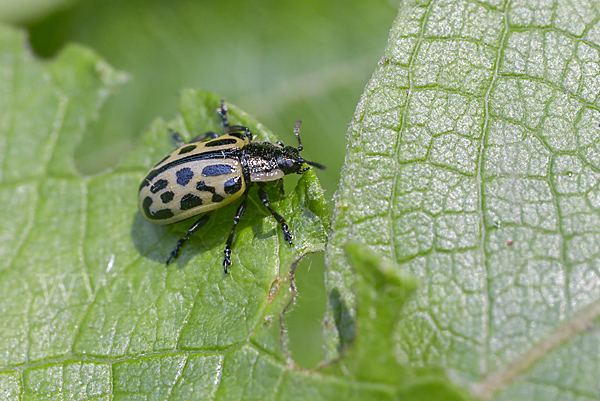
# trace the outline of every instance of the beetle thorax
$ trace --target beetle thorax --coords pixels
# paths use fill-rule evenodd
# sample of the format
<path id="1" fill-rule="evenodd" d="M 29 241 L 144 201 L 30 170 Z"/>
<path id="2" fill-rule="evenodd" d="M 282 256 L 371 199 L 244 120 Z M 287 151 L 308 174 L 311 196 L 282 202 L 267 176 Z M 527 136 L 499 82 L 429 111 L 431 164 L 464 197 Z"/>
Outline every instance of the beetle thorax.
<path id="1" fill-rule="evenodd" d="M 265 182 L 278 180 L 284 176 L 283 172 L 278 166 L 276 160 L 277 147 L 270 143 L 258 142 L 252 142 L 244 147 L 242 154 L 241 161 L 244 171 L 245 176 L 252 182 Z"/>

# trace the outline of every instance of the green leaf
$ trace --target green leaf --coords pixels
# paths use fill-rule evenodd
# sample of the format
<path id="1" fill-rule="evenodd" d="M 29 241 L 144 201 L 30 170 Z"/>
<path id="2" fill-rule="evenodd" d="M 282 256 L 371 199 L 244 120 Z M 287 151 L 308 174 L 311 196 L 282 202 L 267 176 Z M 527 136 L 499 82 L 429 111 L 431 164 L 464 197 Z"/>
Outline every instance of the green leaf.
<path id="1" fill-rule="evenodd" d="M 169 119 L 176 114 L 179 90 L 186 87 L 199 88 L 216 93 L 257 117 L 286 143 L 294 143 L 293 122 L 302 118 L 302 135 L 305 158 L 327 164 L 327 170 L 317 172 L 328 201 L 337 188 L 346 148 L 346 131 L 360 95 L 384 49 L 389 29 L 397 12 L 397 2 L 386 0 L 308 0 L 285 2 L 274 0 L 231 0 L 224 2 L 188 0 L 171 1 L 155 0 L 87 0 L 77 2 L 67 9 L 27 23 L 32 48 L 42 57 L 50 57 L 67 43 L 81 43 L 93 49 L 114 66 L 126 70 L 132 79 L 104 104 L 98 119 L 88 129 L 75 155 L 75 166 L 86 175 L 94 175 L 112 168 L 139 143 L 141 133 L 158 115 Z M 286 318 L 291 353 L 301 367 L 314 367 L 322 358 L 321 322 L 327 300 L 323 278 L 325 268 L 323 254 L 304 259 L 296 275 L 297 285 L 302 293 Z"/>
<path id="2" fill-rule="evenodd" d="M 449 1 L 403 4 L 391 35 L 386 53 L 367 88 L 351 127 L 349 151 L 336 206 L 334 229 L 327 254 L 331 268 L 328 277 L 332 309 L 326 322 L 329 354 L 340 358 L 313 373 L 296 368 L 286 353 L 286 336 L 279 319 L 294 301 L 294 281 L 287 267 L 305 253 L 322 247 L 327 219 L 319 185 L 308 174 L 287 198 L 278 197 L 277 187 L 269 190 L 277 206 L 299 229 L 298 251 L 282 246 L 277 228 L 256 202 L 253 217 L 243 221 L 235 249 L 237 271 L 225 278 L 216 269 L 233 210 L 223 210 L 205 229 L 211 233 L 187 244 L 177 266 L 166 270 L 160 265 L 186 226 L 154 227 L 136 213 L 135 190 L 146 169 L 171 149 L 164 122 L 157 120 L 119 169 L 94 176 L 82 176 L 74 155 L 81 134 L 93 123 L 108 92 L 124 78 L 83 48 L 69 47 L 55 62 L 37 63 L 23 50 L 22 38 L 10 31 L 2 32 L 0 89 L 3 117 L 0 121 L 0 196 L 9 216 L 0 230 L 1 307 L 2 315 L 0 390 L 5 398 L 197 399 L 468 399 L 447 377 L 481 397 L 501 399 L 596 398 L 598 301 L 598 153 L 598 12 L 596 3 L 511 4 Z M 218 125 L 210 120 L 219 98 L 202 92 L 184 91 L 175 125 L 187 138 Z M 269 139 L 273 138 L 263 127 L 233 107 L 232 117 Z M 409 274 L 419 278 L 419 288 L 409 297 L 415 283 Z M 347 242 L 369 243 L 369 250 Z"/>
<path id="3" fill-rule="evenodd" d="M 348 152 L 335 205 L 333 229 L 327 249 L 327 285 L 331 300 L 326 331 L 329 359 L 336 359 L 353 343 L 361 343 L 361 295 L 352 289 L 361 281 L 354 276 L 344 249 L 348 241 L 363 242 L 397 269 L 397 273 L 414 275 L 421 281 L 417 292 L 399 311 L 388 351 L 398 363 L 415 368 L 439 370 L 468 388 L 478 397 L 501 400 L 598 399 L 597 393 L 600 298 L 599 274 L 600 246 L 600 105 L 600 9 L 596 2 L 496 2 L 438 1 L 427 3 L 412 1 L 402 4 L 384 55 L 364 93 L 350 127 Z"/>
<path id="4" fill-rule="evenodd" d="M 282 198 L 276 186 L 269 188 L 274 207 L 287 218 L 296 238 L 292 249 L 282 240 L 279 228 L 251 193 L 249 207 L 237 233 L 230 275 L 223 275 L 221 264 L 224 239 L 230 229 L 235 207 L 216 211 L 202 234 L 192 237 L 174 266 L 165 269 L 164 261 L 180 236 L 185 232 L 190 222 L 165 227 L 154 225 L 142 219 L 137 209 L 137 188 L 146 171 L 173 148 L 165 122 L 157 120 L 149 127 L 138 147 L 113 171 L 93 176 L 82 176 L 73 162 L 78 143 L 108 94 L 126 78 L 85 48 L 71 47 L 50 63 L 40 63 L 28 54 L 22 34 L 2 26 L 0 36 L 6 50 L 0 65 L 5 74 L 0 81 L 5 107 L 0 195 L 9 214 L 0 232 L 2 285 L 0 304 L 2 322 L 0 388 L 4 399 L 221 399 L 334 399 L 343 394 L 348 399 L 419 399 L 425 389 L 436 388 L 438 399 L 465 400 L 463 393 L 438 374 L 419 374 L 399 365 L 388 352 L 393 325 L 400 306 L 415 287 L 415 281 L 395 274 L 397 270 L 358 245 L 347 247 L 358 275 L 357 296 L 364 308 L 357 321 L 364 335 L 349 351 L 345 358 L 314 373 L 298 369 L 288 355 L 282 317 L 295 300 L 294 268 L 304 254 L 324 249 L 329 213 L 313 170 L 306 171 L 289 196 Z M 220 130 L 216 109 L 221 98 L 206 92 L 186 90 L 181 93 L 180 114 L 172 126 L 188 139 L 208 130 Z M 244 124 L 263 140 L 278 139 L 260 123 L 229 104 L 231 124 Z"/>
<path id="5" fill-rule="evenodd" d="M 0 0 L 0 21 L 15 23 L 34 19 L 38 19 L 51 12 L 63 9 L 77 1 L 75 0 Z"/>
<path id="6" fill-rule="evenodd" d="M 52 392 L 50 381 L 39 382 L 41 364 L 70 355 L 80 324 L 86 313 L 88 295 L 81 279 L 91 276 L 93 267 L 86 264 L 84 256 L 88 180 L 79 176 L 70 157 L 87 126 L 96 116 L 99 105 L 126 77 L 109 66 L 91 51 L 75 45 L 69 46 L 52 63 L 41 63 L 30 54 L 23 34 L 0 25 L 0 103 L 0 199 L 3 222 L 0 232 L 0 306 L 2 322 L 0 349 L 1 382 L 4 399 L 13 399 L 29 391 Z M 64 376 L 87 372 L 97 367 L 81 362 L 65 364 Z M 67 286 L 54 288 L 57 292 L 50 296 L 47 284 L 54 279 L 56 283 L 65 279 Z M 110 387 L 99 385 L 98 394 L 105 394 Z M 56 366 L 48 369 L 48 377 L 57 374 Z M 76 287 L 67 285 L 77 281 Z"/>
<path id="7" fill-rule="evenodd" d="M 288 365 L 279 317 L 294 295 L 291 268 L 305 253 L 323 250 L 329 221 L 323 194 L 312 169 L 301 176 L 293 192 L 283 198 L 275 185 L 268 188 L 274 209 L 286 217 L 295 237 L 294 248 L 284 243 L 280 229 L 251 190 L 246 216 L 238 226 L 230 275 L 224 275 L 221 264 L 225 237 L 231 227 L 235 208 L 217 210 L 201 234 L 188 241 L 176 263 L 165 269 L 164 260 L 191 222 L 163 227 L 144 221 L 137 209 L 137 188 L 148 169 L 174 148 L 165 123 L 159 119 L 149 127 L 137 149 L 129 154 L 118 169 L 94 176 L 82 176 L 73 162 L 78 143 L 109 93 L 126 78 L 90 51 L 75 45 L 64 50 L 56 60 L 44 64 L 30 56 L 22 34 L 1 26 L 0 89 L 2 103 L 0 195 L 5 212 L 0 230 L 1 293 L 0 388 L 4 399 L 122 399 L 140 397 L 183 399 L 203 399 L 217 391 L 226 397 L 243 391 L 248 398 L 259 398 L 272 392 Z M 182 92 L 179 116 L 173 126 L 188 138 L 209 130 L 220 130 L 215 110 L 221 98 L 205 92 L 189 90 Z M 277 140 L 264 126 L 230 105 L 231 123 L 248 125 L 259 139 Z M 256 384 L 253 376 L 264 377 Z"/>
<path id="8" fill-rule="evenodd" d="M 8 72 L 0 82 L 6 101 L 5 125 L 2 135 L 4 154 L 0 193 L 11 218 L 1 229 L 2 295 L 0 302 L 2 324 L 0 386 L 4 399 L 209 399 L 331 399 L 343 394 L 357 400 L 402 397 L 416 400 L 425 388 L 437 387 L 439 399 L 464 400 L 464 395 L 439 375 L 417 375 L 389 357 L 390 335 L 399 306 L 414 289 L 415 281 L 397 275 L 395 269 L 359 246 L 347 247 L 359 278 L 357 295 L 365 310 L 358 318 L 363 335 L 344 359 L 315 373 L 298 369 L 288 355 L 282 317 L 295 300 L 294 271 L 297 261 L 306 253 L 319 251 L 325 246 L 325 229 L 329 227 L 328 210 L 313 170 L 304 173 L 291 194 L 282 199 L 276 186 L 270 189 L 274 207 L 287 218 L 296 236 L 293 249 L 282 240 L 279 228 L 251 193 L 251 200 L 234 246 L 234 264 L 229 275 L 223 275 L 221 264 L 224 239 L 230 228 L 235 207 L 216 211 L 203 233 L 190 240 L 174 267 L 165 268 L 164 261 L 190 222 L 164 227 L 143 220 L 137 210 L 137 188 L 146 171 L 172 149 L 166 123 L 158 119 L 148 129 L 137 149 L 129 154 L 116 170 L 91 177 L 83 176 L 72 164 L 78 141 L 107 96 L 126 76 L 111 69 L 94 54 L 80 47 L 69 48 L 51 63 L 39 63 L 24 50 L 23 36 L 3 26 L 0 36 L 5 43 L 3 70 Z M 206 131 L 220 129 L 216 110 L 221 98 L 206 92 L 186 90 L 181 93 L 180 115 L 172 126 L 189 138 Z M 277 140 L 264 126 L 230 104 L 230 123 L 246 125 L 263 140 Z"/>
<path id="9" fill-rule="evenodd" d="M 439 400 L 470 400 L 465 391 L 454 386 L 440 372 L 419 370 L 400 364 L 391 351 L 393 344 L 393 331 L 399 314 L 405 303 L 417 288 L 416 279 L 399 274 L 399 268 L 396 264 L 383 260 L 364 245 L 348 243 L 344 248 L 347 259 L 353 269 L 355 280 L 354 291 L 357 301 L 356 330 L 358 333 L 353 344 L 346 349 L 342 358 L 322 368 L 319 373 L 323 375 L 332 375 L 348 381 L 344 386 L 339 386 L 338 391 L 348 392 L 344 398 L 360 400 L 370 399 L 379 400 L 383 399 L 420 400 L 434 399 Z M 307 382 L 306 386 L 315 385 Z M 325 399 L 342 399 L 334 397 Z"/>

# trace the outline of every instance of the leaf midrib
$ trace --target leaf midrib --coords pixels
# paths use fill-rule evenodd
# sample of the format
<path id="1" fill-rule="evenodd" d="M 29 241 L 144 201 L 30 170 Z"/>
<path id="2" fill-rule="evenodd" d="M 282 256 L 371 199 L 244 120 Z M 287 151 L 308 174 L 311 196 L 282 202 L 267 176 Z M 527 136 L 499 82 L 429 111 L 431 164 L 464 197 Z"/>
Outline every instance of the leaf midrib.
<path id="1" fill-rule="evenodd" d="M 486 236 L 485 218 L 483 208 L 484 181 L 482 176 L 484 147 L 485 145 L 489 122 L 491 118 L 489 109 L 490 101 L 490 95 L 499 76 L 499 71 L 502 53 L 506 40 L 509 29 L 507 18 L 507 11 L 512 1 L 508 0 L 502 13 L 504 26 L 499 46 L 497 50 L 493 75 L 484 97 L 484 120 L 478 152 L 478 161 L 476 181 L 479 190 L 478 209 L 480 236 L 479 252 L 482 259 L 482 270 L 484 277 L 486 293 L 484 307 L 485 309 L 483 326 L 485 331 L 484 336 L 483 350 L 480 357 L 480 364 L 482 372 L 482 376 L 485 377 L 489 374 L 489 365 L 488 361 L 489 355 L 491 331 L 490 324 L 493 318 L 492 313 L 490 294 L 491 294 L 491 283 L 489 278 L 487 254 L 485 250 Z"/>

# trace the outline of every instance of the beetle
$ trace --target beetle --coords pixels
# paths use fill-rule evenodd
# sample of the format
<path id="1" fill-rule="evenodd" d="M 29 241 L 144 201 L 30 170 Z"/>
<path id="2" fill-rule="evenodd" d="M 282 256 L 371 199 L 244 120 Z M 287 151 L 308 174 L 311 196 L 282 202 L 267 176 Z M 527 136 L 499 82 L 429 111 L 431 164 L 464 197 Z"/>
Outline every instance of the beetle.
<path id="1" fill-rule="evenodd" d="M 294 131 L 299 147 L 285 146 L 280 140 L 276 143 L 258 141 L 253 139 L 253 135 L 248 127 L 229 124 L 226 106 L 222 100 L 217 110 L 225 130 L 225 134 L 221 136 L 211 131 L 186 143 L 177 132 L 169 130 L 179 147 L 158 163 L 147 173 L 140 186 L 138 196 L 140 210 L 143 217 L 153 223 L 163 225 L 179 222 L 198 215 L 202 215 L 178 241 L 166 261 L 167 266 L 171 260 L 177 258 L 184 243 L 209 220 L 212 212 L 231 203 L 237 199 L 242 198 L 234 218 L 233 225 L 227 238 L 224 253 L 223 267 L 226 274 L 231 263 L 231 248 L 236 227 L 245 213 L 249 189 L 255 182 L 258 186 L 258 195 L 262 203 L 280 225 L 286 240 L 291 246 L 293 238 L 286 220 L 271 207 L 269 198 L 264 188 L 267 182 L 279 180 L 289 173 L 302 174 L 311 167 L 303 167 L 304 164 L 325 170 L 325 166 L 318 163 L 305 160 L 299 154 L 303 149 L 299 134 L 300 121 L 295 122 Z"/>

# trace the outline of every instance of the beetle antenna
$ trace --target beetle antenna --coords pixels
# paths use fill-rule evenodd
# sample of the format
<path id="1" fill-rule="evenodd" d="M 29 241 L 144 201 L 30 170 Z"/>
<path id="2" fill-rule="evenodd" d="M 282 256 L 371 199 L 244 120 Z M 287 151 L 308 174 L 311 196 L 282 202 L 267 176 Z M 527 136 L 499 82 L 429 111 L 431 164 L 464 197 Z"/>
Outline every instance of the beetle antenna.
<path id="1" fill-rule="evenodd" d="M 298 143 L 297 151 L 301 151 L 303 150 L 303 146 L 300 139 L 299 133 L 299 129 L 301 122 L 301 120 L 297 120 L 294 127 L 294 132 L 296 136 Z M 306 163 L 314 167 L 318 168 L 325 171 L 326 167 L 325 166 L 315 162 L 308 161 L 302 158 L 302 162 Z M 301 171 L 305 171 L 307 169 L 305 169 Z"/>
<path id="2" fill-rule="evenodd" d="M 294 132 L 298 142 L 298 145 L 297 149 L 298 151 L 302 151 L 303 150 L 303 146 L 300 139 L 299 133 L 299 129 L 301 122 L 301 120 L 297 120 L 294 127 Z"/>
<path id="3" fill-rule="evenodd" d="M 323 165 L 315 162 L 308 161 L 303 159 L 302 162 L 306 163 L 312 166 L 322 170 L 326 170 L 326 166 Z"/>

